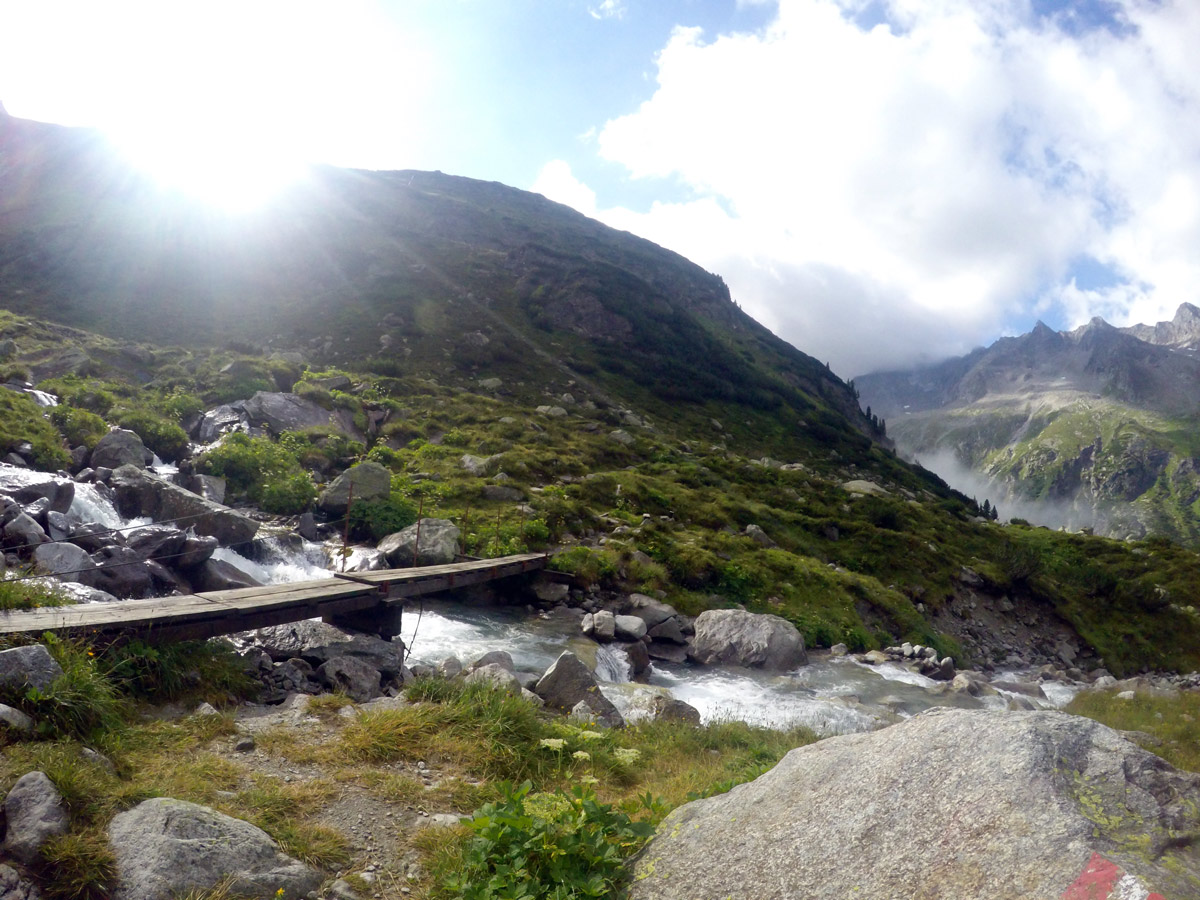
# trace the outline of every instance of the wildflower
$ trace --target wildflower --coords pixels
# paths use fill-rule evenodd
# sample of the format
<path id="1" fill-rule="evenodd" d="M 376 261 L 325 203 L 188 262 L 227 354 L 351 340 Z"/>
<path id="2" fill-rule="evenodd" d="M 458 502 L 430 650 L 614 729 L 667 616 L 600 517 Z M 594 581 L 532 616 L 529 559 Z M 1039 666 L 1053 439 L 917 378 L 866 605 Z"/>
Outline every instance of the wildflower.
<path id="1" fill-rule="evenodd" d="M 591 754 L 586 751 L 578 750 L 572 754 L 573 758 L 581 762 L 591 761 Z"/>
<path id="2" fill-rule="evenodd" d="M 557 751 L 561 751 L 565 747 L 566 741 L 560 738 L 544 738 L 539 741 L 539 747 L 545 748 Z"/>
<path id="3" fill-rule="evenodd" d="M 616 748 L 614 751 L 614 756 L 620 764 L 626 765 L 630 765 L 636 762 L 640 757 L 640 751 L 632 748 Z"/>
<path id="4" fill-rule="evenodd" d="M 588 730 L 583 730 L 578 735 L 581 740 L 588 741 L 601 739 L 605 736 L 599 732 Z"/>

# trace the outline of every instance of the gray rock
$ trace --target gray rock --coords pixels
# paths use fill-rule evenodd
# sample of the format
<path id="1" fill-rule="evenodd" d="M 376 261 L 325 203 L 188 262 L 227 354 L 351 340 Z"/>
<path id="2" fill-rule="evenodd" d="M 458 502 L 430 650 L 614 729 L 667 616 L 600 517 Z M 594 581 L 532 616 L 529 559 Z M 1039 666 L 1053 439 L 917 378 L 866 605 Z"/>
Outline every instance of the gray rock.
<path id="1" fill-rule="evenodd" d="M 615 621 L 615 616 L 609 610 L 598 610 L 593 615 L 593 628 L 592 635 L 597 641 L 606 642 L 614 640 L 616 628 Z"/>
<path id="2" fill-rule="evenodd" d="M 332 689 L 341 691 L 356 702 L 365 702 L 382 694 L 380 673 L 361 659 L 347 656 L 339 656 L 322 663 L 317 670 L 317 674 L 321 681 Z"/>
<path id="3" fill-rule="evenodd" d="M 66 833 L 69 825 L 66 807 L 56 787 L 44 772 L 32 771 L 20 777 L 9 792 L 3 805 L 7 828 L 2 848 L 13 858 L 28 865 L 37 861 L 46 842 L 52 838 Z"/>
<path id="4" fill-rule="evenodd" d="M 353 416 L 349 411 L 342 409 L 329 410 L 312 401 L 291 393 L 259 392 L 241 405 L 251 426 L 266 428 L 275 435 L 288 431 L 301 431 L 309 428 L 330 427 L 357 441 L 364 441 L 366 436 L 354 425 Z"/>
<path id="5" fill-rule="evenodd" d="M 187 488 L 204 499 L 220 504 L 224 503 L 226 492 L 226 480 L 220 477 L 198 474 L 193 476 L 188 480 Z"/>
<path id="6" fill-rule="evenodd" d="M 687 641 L 677 618 L 670 618 L 648 629 L 647 635 L 654 640 L 664 641 L 680 645 L 685 645 Z"/>
<path id="7" fill-rule="evenodd" d="M 761 546 L 769 548 L 773 548 L 778 546 L 776 542 L 770 538 L 760 526 L 752 523 L 746 526 L 744 533 Z"/>
<path id="8" fill-rule="evenodd" d="M 808 663 L 802 636 L 794 625 L 778 616 L 752 613 L 739 610 L 707 610 L 695 620 L 695 631 L 689 656 L 700 664 L 722 664 L 761 668 L 773 671 L 786 671 Z"/>
<path id="9" fill-rule="evenodd" d="M 147 597 L 155 594 L 155 582 L 148 563 L 140 557 L 138 553 L 130 548 L 122 546 L 110 546 L 97 551 L 91 558 L 99 565 L 90 578 L 95 587 L 122 599 Z"/>
<path id="10" fill-rule="evenodd" d="M 181 569 L 189 569 L 208 561 L 219 546 L 218 540 L 214 537 L 207 535 L 198 535 L 189 527 L 185 533 L 185 538 L 172 562 L 175 567 Z"/>
<path id="11" fill-rule="evenodd" d="M 652 629 L 656 626 L 677 616 L 677 611 L 669 604 L 644 594 L 634 593 L 629 595 L 622 607 L 622 612 L 640 617 L 646 623 L 647 629 Z"/>
<path id="12" fill-rule="evenodd" d="M 515 664 L 511 655 L 508 651 L 498 650 L 494 650 L 486 653 L 479 657 L 470 664 L 467 671 L 473 671 L 488 665 L 497 665 L 511 673 L 515 673 Z"/>
<path id="13" fill-rule="evenodd" d="M 839 642 L 833 645 L 830 649 L 830 655 L 833 657 L 843 657 L 849 654 L 849 647 L 844 643 Z"/>
<path id="14" fill-rule="evenodd" d="M 458 551 L 459 529 L 448 519 L 427 518 L 385 538 L 378 544 L 378 549 L 384 552 L 393 567 L 411 567 L 414 563 L 414 549 L 417 545 L 419 528 L 419 548 L 416 554 L 416 566 L 444 565 L 453 562 Z"/>
<path id="15" fill-rule="evenodd" d="M 225 434 L 240 430 L 244 427 L 245 417 L 240 405 L 222 405 L 206 412 L 201 419 L 196 429 L 195 436 L 198 441 L 203 444 L 209 444 L 216 441 Z"/>
<path id="16" fill-rule="evenodd" d="M 43 692 L 47 690 L 55 680 L 63 675 L 63 670 L 43 644 L 33 644 L 0 651 L 0 685 L 7 687 L 17 687 L 27 685 Z"/>
<path id="17" fill-rule="evenodd" d="M 630 615 L 618 615 L 614 617 L 615 635 L 616 639 L 626 641 L 638 641 L 647 634 L 646 622 L 638 616 Z"/>
<path id="18" fill-rule="evenodd" d="M 116 429 L 103 436 L 93 450 L 90 459 L 90 465 L 94 468 L 105 467 L 115 469 L 125 465 L 131 465 L 142 470 L 153 460 L 153 455 L 136 433 L 122 429 Z"/>
<path id="19" fill-rule="evenodd" d="M 125 517 L 148 516 L 156 520 L 169 520 L 184 519 L 198 534 L 214 536 L 225 547 L 247 542 L 253 538 L 259 527 L 256 521 L 224 506 L 209 501 L 161 477 L 138 469 L 131 465 L 124 465 L 113 472 L 109 482 L 114 491 L 118 509 Z"/>
<path id="20" fill-rule="evenodd" d="M 68 543 L 49 543 L 39 545 L 34 549 L 32 557 L 35 568 L 40 572 L 67 581 L 72 581 L 91 586 L 95 586 L 95 575 L 98 567 L 86 551 L 79 547 Z"/>
<path id="21" fill-rule="evenodd" d="M 697 725 L 701 724 L 701 716 L 698 710 L 689 704 L 674 697 L 657 696 L 651 700 L 650 707 L 651 718 L 656 721 L 671 721 Z"/>
<path id="22" fill-rule="evenodd" d="M 499 453 L 485 457 L 481 457 L 470 454 L 464 454 L 460 461 L 461 467 L 472 476 L 481 477 L 492 474 L 497 470 L 502 457 Z"/>
<path id="23" fill-rule="evenodd" d="M 535 595 L 542 604 L 554 605 L 565 602 L 569 595 L 569 588 L 568 584 L 552 581 L 545 577 L 540 577 L 535 579 L 532 585 L 532 589 Z"/>
<path id="24" fill-rule="evenodd" d="M 6 548 L 19 550 L 48 542 L 49 539 L 42 527 L 31 517 L 23 512 L 19 512 L 3 526 L 4 544 Z"/>
<path id="25" fill-rule="evenodd" d="M 563 408 L 559 406 L 541 405 L 536 408 L 537 413 L 548 417 L 557 418 L 563 417 L 567 415 L 567 411 Z"/>
<path id="26" fill-rule="evenodd" d="M 921 897 L 931 900 L 1039 900 L 1090 895 L 1073 888 L 1086 870 L 1110 860 L 1116 870 L 1108 885 L 1124 873 L 1124 896 L 1145 897 L 1149 890 L 1171 897 L 1194 897 L 1200 866 L 1193 839 L 1172 840 L 1171 835 L 1194 835 L 1200 825 L 1200 775 L 1181 772 L 1094 721 L 1054 712 L 1013 713 L 944 709 L 932 710 L 880 731 L 832 738 L 792 751 L 769 773 L 728 793 L 684 805 L 670 814 L 637 860 L 631 890 L 632 900 L 679 900 L 696 898 Z"/>
<path id="27" fill-rule="evenodd" d="M 520 695 L 523 689 L 521 683 L 512 671 L 497 663 L 490 663 L 472 669 L 465 677 L 464 681 L 469 684 L 483 684 L 512 695 Z"/>
<path id="28" fill-rule="evenodd" d="M 193 892 L 205 892 L 229 877 L 231 894 L 268 899 L 280 892 L 280 900 L 298 900 L 318 888 L 323 878 L 318 872 L 280 852 L 268 835 L 257 827 L 202 806 L 170 798 L 154 798 L 114 817 L 107 830 L 118 873 L 114 900 L 166 900 Z"/>
<path id="29" fill-rule="evenodd" d="M 21 878 L 17 871 L 6 865 L 0 863 L 0 900 L 41 900 L 42 896 L 34 884 Z"/>
<path id="30" fill-rule="evenodd" d="M 49 510 L 59 513 L 67 513 L 74 499 L 75 489 L 74 482 L 48 473 L 31 473 L 18 484 L 5 489 L 4 493 L 9 494 L 20 504 L 28 506 L 39 500 L 46 500 Z"/>
<path id="31" fill-rule="evenodd" d="M 547 706 L 569 714 L 580 701 L 585 701 L 594 715 L 610 716 L 615 713 L 619 716 L 615 707 L 600 691 L 593 673 L 571 651 L 564 651 L 546 671 L 533 688 L 533 692 L 543 699 Z"/>
<path id="32" fill-rule="evenodd" d="M 4 728 L 21 733 L 29 733 L 33 731 L 35 722 L 29 716 L 19 710 L 4 704 L 0 704 L 0 727 L 0 733 L 3 733 Z"/>
<path id="33" fill-rule="evenodd" d="M 130 531 L 126 537 L 127 544 L 143 559 L 152 559 L 167 558 L 171 563 L 182 550 L 187 537 L 185 532 L 171 526 L 163 525 L 150 525 Z"/>
<path id="34" fill-rule="evenodd" d="M 643 674 L 650 666 L 650 657 L 647 644 L 639 639 L 628 643 L 624 643 L 619 646 L 626 652 L 630 666 L 630 674 L 635 678 Z"/>
<path id="35" fill-rule="evenodd" d="M 617 429 L 609 433 L 609 436 L 612 440 L 625 446 L 632 446 L 636 440 L 632 435 L 622 429 Z"/>
<path id="36" fill-rule="evenodd" d="M 367 460 L 351 467 L 337 476 L 321 494 L 318 503 L 319 508 L 330 516 L 340 517 L 346 514 L 349 502 L 381 500 L 389 498 L 391 491 L 391 473 L 387 468 L 371 460 Z"/>
<path id="37" fill-rule="evenodd" d="M 1047 700 L 1046 696 L 1040 685 L 1036 683 L 1020 682 L 1009 680 L 995 680 L 990 683 L 995 690 L 1018 694 L 1040 700 Z"/>
<path id="38" fill-rule="evenodd" d="M 616 729 L 625 728 L 624 719 L 616 709 L 610 705 L 598 704 L 594 698 L 583 698 L 567 713 L 570 720 L 586 727 L 598 725 L 607 728 Z"/>
<path id="39" fill-rule="evenodd" d="M 304 621 L 260 629 L 253 633 L 258 645 L 275 660 L 285 660 L 296 657 L 318 666 L 334 657 L 353 657 L 361 660 L 386 677 L 394 677 L 403 674 L 404 644 L 399 640 L 388 641 L 373 635 L 355 633 L 351 634 L 323 622 Z"/>
<path id="40" fill-rule="evenodd" d="M 259 582 L 232 564 L 220 559 L 209 559 L 189 571 L 189 576 L 195 591 L 199 593 L 243 588 L 257 586 Z"/>
<path id="41" fill-rule="evenodd" d="M 481 489 L 481 494 L 484 500 L 495 502 L 507 502 L 514 503 L 519 502 L 525 499 L 525 493 L 521 490 L 514 487 L 502 485 L 484 485 Z"/>

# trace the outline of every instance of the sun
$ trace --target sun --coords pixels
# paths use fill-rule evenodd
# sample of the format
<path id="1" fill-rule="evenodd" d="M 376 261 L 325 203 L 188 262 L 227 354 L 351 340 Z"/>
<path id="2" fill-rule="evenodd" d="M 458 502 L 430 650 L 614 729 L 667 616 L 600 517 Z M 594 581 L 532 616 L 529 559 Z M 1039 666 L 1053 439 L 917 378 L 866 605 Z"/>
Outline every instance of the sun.
<path id="1" fill-rule="evenodd" d="M 298 157 L 263 134 L 205 122 L 165 124 L 160 121 L 154 127 L 108 128 L 109 136 L 121 154 L 165 192 L 171 192 L 229 214 L 244 214 L 260 209 L 286 189 L 304 178 L 308 168 Z"/>

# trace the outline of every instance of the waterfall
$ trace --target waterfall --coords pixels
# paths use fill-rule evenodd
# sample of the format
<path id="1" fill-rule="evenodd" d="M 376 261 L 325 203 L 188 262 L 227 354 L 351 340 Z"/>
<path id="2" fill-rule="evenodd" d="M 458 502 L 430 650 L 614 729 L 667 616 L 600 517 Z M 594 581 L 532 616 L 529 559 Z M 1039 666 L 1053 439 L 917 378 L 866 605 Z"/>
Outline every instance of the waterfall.
<path id="1" fill-rule="evenodd" d="M 120 516 L 115 507 L 107 490 L 94 484 L 76 484 L 74 498 L 67 512 L 68 519 L 74 524 L 84 524 L 91 523 L 98 524 L 110 529 L 122 529 L 151 524 L 152 520 L 148 517 L 141 517 L 126 519 Z"/>
<path id="2" fill-rule="evenodd" d="M 269 536 L 255 541 L 254 559 L 228 548 L 220 548 L 213 553 L 213 558 L 226 562 L 263 584 L 280 584 L 331 578 L 335 575 L 326 566 L 326 558 L 323 546 L 314 542 L 286 540 L 278 537 Z"/>
<path id="3" fill-rule="evenodd" d="M 597 648 L 595 674 L 598 680 L 606 682 L 623 683 L 631 680 L 631 667 L 628 655 L 623 649 L 615 648 L 610 645 L 601 645 Z"/>

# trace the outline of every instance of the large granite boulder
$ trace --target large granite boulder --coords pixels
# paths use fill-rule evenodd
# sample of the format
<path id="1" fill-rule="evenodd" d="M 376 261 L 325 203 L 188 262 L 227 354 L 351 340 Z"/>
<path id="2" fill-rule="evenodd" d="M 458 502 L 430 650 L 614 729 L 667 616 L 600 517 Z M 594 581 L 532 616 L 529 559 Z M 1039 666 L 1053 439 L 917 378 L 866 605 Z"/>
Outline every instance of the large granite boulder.
<path id="1" fill-rule="evenodd" d="M 259 527 L 256 521 L 229 508 L 207 500 L 154 474 L 143 471 L 131 465 L 124 465 L 114 471 L 109 482 L 113 490 L 118 511 L 125 517 L 148 516 L 156 521 L 171 520 L 184 520 L 181 524 L 192 527 L 199 534 L 215 537 L 223 546 L 231 546 L 247 542 L 253 538 Z"/>
<path id="2" fill-rule="evenodd" d="M 116 863 L 117 879 L 114 900 L 163 900 L 207 891 L 228 879 L 231 895 L 282 900 L 297 900 L 320 886 L 322 876 L 315 870 L 283 854 L 267 834 L 255 826 L 199 805 L 170 798 L 153 798 L 113 817 L 107 832 Z"/>
<path id="3" fill-rule="evenodd" d="M 391 473 L 387 468 L 373 461 L 368 460 L 351 467 L 336 477 L 321 494 L 318 503 L 319 508 L 330 516 L 345 516 L 349 502 L 367 501 L 385 499 L 391 495 Z"/>
<path id="4" fill-rule="evenodd" d="M 98 567 L 86 551 L 79 547 L 68 543 L 46 543 L 35 547 L 32 556 L 35 569 L 39 572 L 67 581 L 72 581 L 95 587 L 95 575 Z"/>
<path id="5" fill-rule="evenodd" d="M 385 538 L 378 545 L 378 549 L 385 553 L 391 566 L 398 568 L 414 566 L 414 547 L 420 546 L 415 555 L 415 565 L 420 566 L 442 565 L 452 563 L 457 554 L 460 529 L 447 519 L 427 518 Z"/>
<path id="6" fill-rule="evenodd" d="M 27 506 L 43 498 L 49 502 L 49 510 L 59 513 L 66 513 L 73 502 L 75 491 L 75 484 L 71 480 L 47 473 L 37 472 L 22 472 L 19 476 L 0 477 L 0 493 L 9 496 L 20 504 Z"/>
<path id="7" fill-rule="evenodd" d="M 778 616 L 729 609 L 704 611 L 695 621 L 695 631 L 689 656 L 696 662 L 702 664 L 720 664 L 767 669 L 773 671 L 786 671 L 808 663 L 802 636 L 793 624 Z"/>
<path id="8" fill-rule="evenodd" d="M 1010 712 L 937 708 L 881 731 L 830 738 L 793 751 L 768 773 L 727 793 L 675 809 L 637 859 L 631 893 L 633 900 L 688 900 L 719 897 L 734 900 L 797 897 L 923 898 L 930 900 L 1044 900 L 1131 897 L 1194 897 L 1200 878 L 1200 775 L 1182 772 L 1094 721 L 1051 711 Z"/>
<path id="9" fill-rule="evenodd" d="M 601 692 L 592 671 L 572 652 L 564 651 L 546 671 L 532 689 L 533 693 L 542 698 L 546 705 L 569 714 L 582 702 L 599 719 L 620 721 L 620 715 L 615 706 Z"/>
<path id="10" fill-rule="evenodd" d="M 131 465 L 141 470 L 153 460 L 153 455 L 137 434 L 132 431 L 121 429 L 115 429 L 102 437 L 92 451 L 89 462 L 92 468 L 104 468 L 116 469 L 124 465 Z"/>
<path id="11" fill-rule="evenodd" d="M 7 825 L 4 841 L 0 849 L 15 859 L 28 865 L 37 861 L 46 842 L 67 832 L 69 823 L 66 807 L 56 787 L 44 772 L 34 771 L 25 774 L 18 779 L 4 800 L 3 809 Z"/>
<path id="12" fill-rule="evenodd" d="M 357 441 L 365 441 L 365 436 L 354 424 L 353 415 L 345 409 L 329 410 L 310 400 L 292 393 L 258 392 L 241 406 L 251 426 L 265 428 L 277 435 L 287 431 L 299 431 L 309 428 L 330 427 Z"/>

